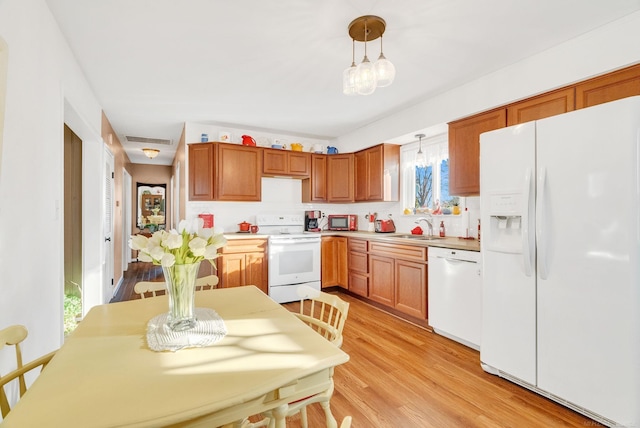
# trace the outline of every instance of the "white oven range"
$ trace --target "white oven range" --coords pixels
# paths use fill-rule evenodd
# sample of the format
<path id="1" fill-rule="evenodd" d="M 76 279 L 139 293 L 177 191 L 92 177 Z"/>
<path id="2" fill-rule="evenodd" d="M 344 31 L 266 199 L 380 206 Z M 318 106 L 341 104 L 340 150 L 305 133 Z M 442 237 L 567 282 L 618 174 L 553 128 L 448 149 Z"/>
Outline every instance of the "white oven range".
<path id="1" fill-rule="evenodd" d="M 321 238 L 318 232 L 304 232 L 304 215 L 293 214 L 287 215 L 261 214 L 256 217 L 260 232 L 268 235 L 268 278 L 269 296 L 278 303 L 285 303 L 299 300 L 296 290 L 299 285 L 307 285 L 320 291 L 321 285 Z"/>

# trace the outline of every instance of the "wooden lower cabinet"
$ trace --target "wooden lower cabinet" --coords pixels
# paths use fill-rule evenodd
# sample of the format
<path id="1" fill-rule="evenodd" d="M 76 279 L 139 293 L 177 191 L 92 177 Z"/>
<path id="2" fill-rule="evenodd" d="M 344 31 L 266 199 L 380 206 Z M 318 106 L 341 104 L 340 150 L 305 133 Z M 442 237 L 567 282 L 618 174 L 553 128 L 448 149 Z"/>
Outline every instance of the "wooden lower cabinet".
<path id="1" fill-rule="evenodd" d="M 321 284 L 322 288 L 337 286 L 348 288 L 347 246 L 347 237 L 322 237 L 321 248 Z"/>
<path id="2" fill-rule="evenodd" d="M 226 246 L 221 250 L 221 254 L 218 259 L 217 267 L 218 265 L 219 286 L 224 288 L 248 285 L 255 285 L 259 288 L 266 294 L 268 294 L 268 273 L 267 269 L 268 265 L 266 253 L 267 243 L 266 239 L 244 239 L 242 240 L 229 240 Z"/>
<path id="3" fill-rule="evenodd" d="M 369 298 L 410 316 L 422 319 L 427 319 L 427 297 L 428 293 L 427 260 L 427 250 L 423 247 L 375 242 L 369 242 Z"/>

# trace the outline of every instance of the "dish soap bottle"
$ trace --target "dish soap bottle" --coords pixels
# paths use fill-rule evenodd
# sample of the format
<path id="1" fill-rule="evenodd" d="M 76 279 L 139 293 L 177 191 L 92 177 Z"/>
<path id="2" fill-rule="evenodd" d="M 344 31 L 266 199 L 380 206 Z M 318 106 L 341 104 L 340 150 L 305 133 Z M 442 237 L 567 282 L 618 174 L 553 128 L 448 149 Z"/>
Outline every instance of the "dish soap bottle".
<path id="1" fill-rule="evenodd" d="M 441 221 L 439 228 L 439 236 L 441 237 L 445 237 L 445 228 L 444 221 Z"/>

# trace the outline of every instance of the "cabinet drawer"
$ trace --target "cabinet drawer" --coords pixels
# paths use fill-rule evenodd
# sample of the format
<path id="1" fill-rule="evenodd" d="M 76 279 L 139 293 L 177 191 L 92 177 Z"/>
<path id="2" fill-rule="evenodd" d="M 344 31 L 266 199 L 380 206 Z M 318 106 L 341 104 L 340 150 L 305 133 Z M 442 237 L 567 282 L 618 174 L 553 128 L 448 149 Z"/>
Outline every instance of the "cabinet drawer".
<path id="1" fill-rule="evenodd" d="M 348 241 L 348 248 L 350 252 L 353 251 L 366 253 L 368 249 L 368 241 L 360 239 L 349 238 Z"/>
<path id="2" fill-rule="evenodd" d="M 362 253 L 350 251 L 349 253 L 348 266 L 350 271 L 358 272 L 364 274 L 368 274 L 368 256 L 366 253 Z"/>
<path id="3" fill-rule="evenodd" d="M 262 252 L 266 252 L 267 246 L 267 239 L 241 239 L 239 240 L 228 240 L 226 246 L 220 249 L 220 253 L 225 254 L 239 253 Z"/>
<path id="4" fill-rule="evenodd" d="M 348 287 L 349 291 L 364 297 L 368 297 L 368 276 L 356 273 L 350 270 L 349 275 L 349 283 Z"/>
<path id="5" fill-rule="evenodd" d="M 410 246 L 410 245 L 395 244 L 371 241 L 369 244 L 369 252 L 372 254 L 378 254 L 390 257 L 415 260 L 420 261 L 427 261 L 427 247 Z"/>

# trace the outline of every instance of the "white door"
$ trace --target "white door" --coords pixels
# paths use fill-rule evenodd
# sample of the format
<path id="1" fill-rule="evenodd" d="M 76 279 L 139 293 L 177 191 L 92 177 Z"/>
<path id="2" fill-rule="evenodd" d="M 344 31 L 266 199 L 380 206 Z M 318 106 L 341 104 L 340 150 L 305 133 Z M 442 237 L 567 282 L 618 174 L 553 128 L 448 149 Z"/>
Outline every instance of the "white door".
<path id="1" fill-rule="evenodd" d="M 483 278 L 481 360 L 487 371 L 493 372 L 497 369 L 532 385 L 536 384 L 536 288 L 533 219 L 535 155 L 535 123 L 528 123 L 482 134 L 480 138 L 481 169 L 480 173 L 482 238 L 481 242 Z"/>
<path id="2" fill-rule="evenodd" d="M 103 275 L 103 298 L 107 304 L 113 296 L 114 292 L 114 256 L 113 233 L 113 228 L 114 172 L 114 157 L 105 145 L 105 158 L 103 175 L 104 177 L 104 203 L 103 207 L 104 211 L 104 222 L 103 226 L 104 244 Z"/>
<path id="3" fill-rule="evenodd" d="M 132 262 L 131 250 L 128 244 L 132 231 L 132 209 L 131 205 L 132 195 L 132 180 L 131 176 L 127 171 L 123 169 L 123 178 L 122 201 L 121 205 L 122 209 L 123 218 L 122 222 L 123 226 L 122 233 L 122 265 L 125 272 L 128 268 L 128 264 Z"/>
<path id="4" fill-rule="evenodd" d="M 640 426 L 640 295 L 639 194 L 638 161 L 640 150 L 640 96 L 541 120 L 538 124 L 538 199 L 537 208 L 538 244 L 538 384 L 540 388 L 625 426 Z"/>

